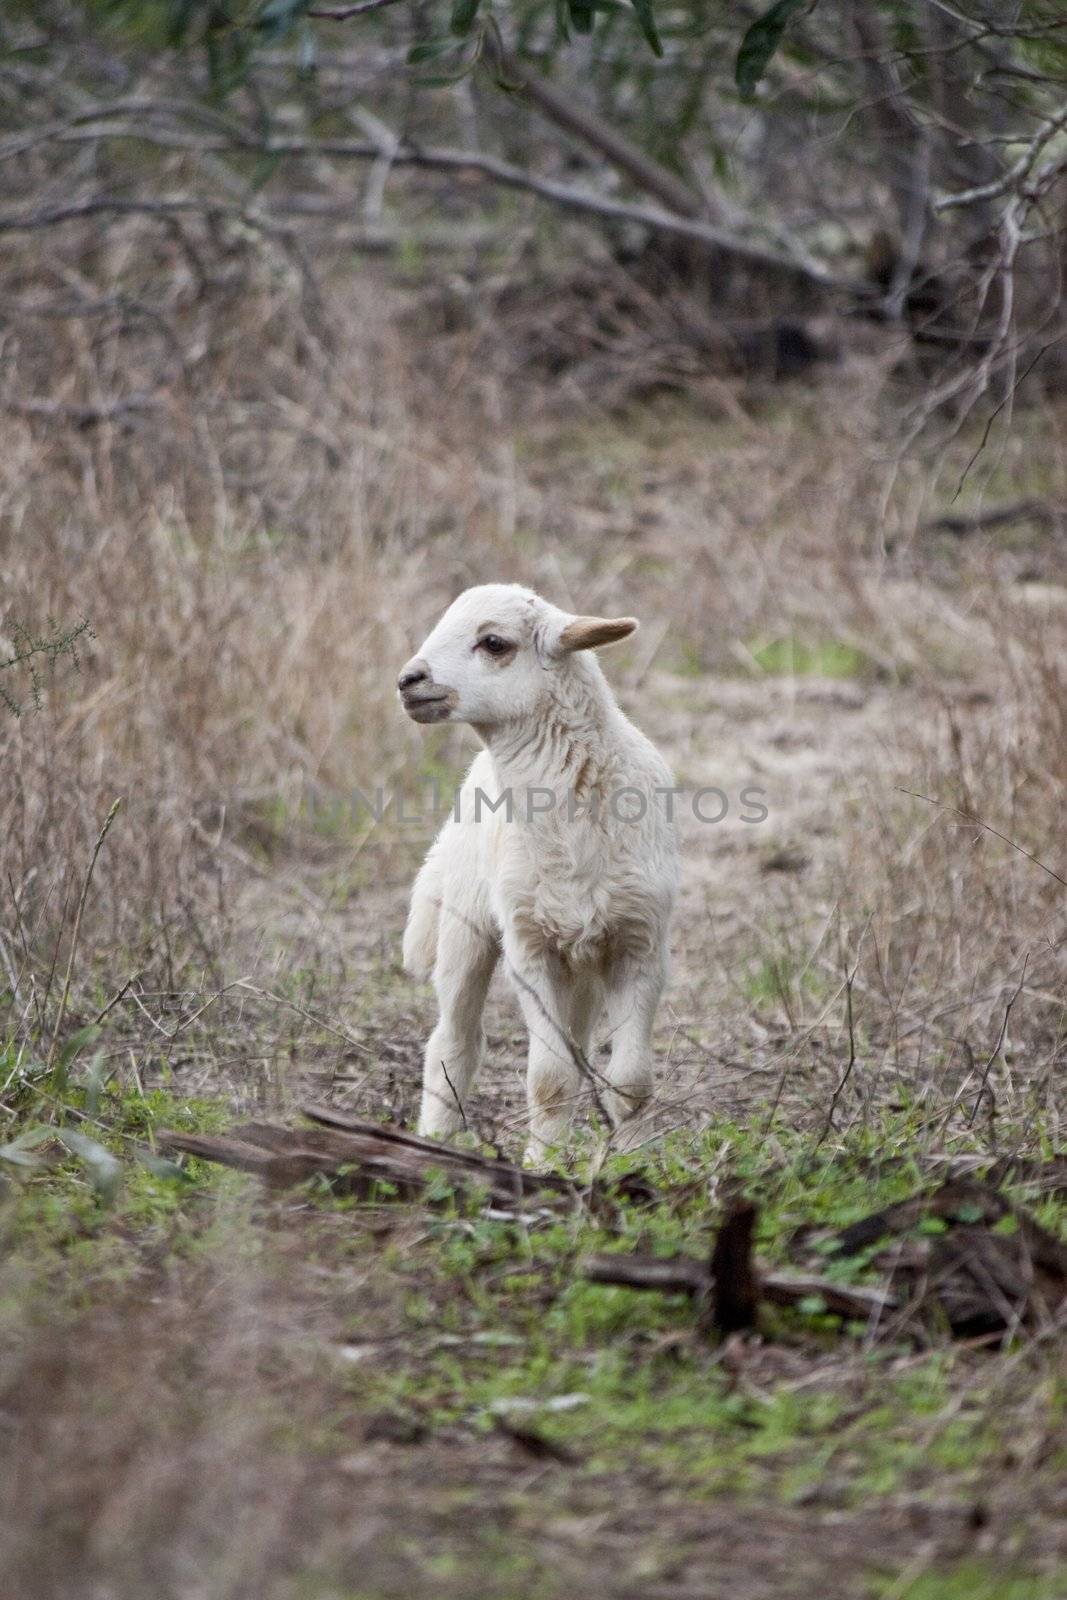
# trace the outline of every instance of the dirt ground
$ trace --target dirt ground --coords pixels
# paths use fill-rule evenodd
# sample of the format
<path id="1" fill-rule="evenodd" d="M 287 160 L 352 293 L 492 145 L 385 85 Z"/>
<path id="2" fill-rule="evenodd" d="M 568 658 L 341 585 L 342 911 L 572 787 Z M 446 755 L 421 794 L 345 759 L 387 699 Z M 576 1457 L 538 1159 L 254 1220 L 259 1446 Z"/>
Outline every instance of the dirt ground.
<path id="1" fill-rule="evenodd" d="M 830 678 L 702 675 L 698 680 L 653 670 L 620 698 L 629 715 L 657 740 L 685 793 L 676 801 L 684 865 L 672 937 L 672 977 L 656 1027 L 661 1128 L 740 1113 L 767 1098 L 767 1084 L 779 1081 L 783 1054 L 794 1060 L 800 1018 L 780 1015 L 770 1023 L 753 1014 L 751 982 L 773 986 L 754 997 L 776 1004 L 773 964 L 808 966 L 820 955 L 846 863 L 840 847 L 858 809 L 884 806 L 909 770 L 900 739 L 950 706 L 962 721 L 980 714 L 988 697 L 965 681 L 928 691 L 903 684 Z M 433 834 L 429 805 L 414 802 L 411 824 L 370 833 L 360 851 L 367 867 L 357 893 L 337 874 L 336 864 L 284 859 L 249 880 L 236 920 L 259 969 L 315 967 L 328 960 L 352 974 L 382 973 L 377 986 L 352 979 L 359 992 L 349 1009 L 340 990 L 341 1013 L 354 1034 L 386 1059 L 388 1105 L 405 1122 L 415 1118 L 423 1045 L 436 1017 L 432 993 L 399 973 L 399 947 L 414 867 Z M 486 1010 L 489 1050 L 472 1105 L 472 1122 L 514 1151 L 524 1119 L 525 1033 L 507 978 L 497 971 Z M 381 1072 L 350 1062 L 346 1084 L 329 1077 L 330 1094 L 349 1109 L 373 1111 L 383 1091 Z M 843 1026 L 841 1009 L 827 1004 L 805 1018 L 825 1038 L 837 1039 Z M 455 742 L 457 759 L 477 745 L 461 736 Z M 286 1093 L 304 1093 L 309 1081 L 302 1077 Z M 782 971 L 787 1007 L 790 973 Z"/>

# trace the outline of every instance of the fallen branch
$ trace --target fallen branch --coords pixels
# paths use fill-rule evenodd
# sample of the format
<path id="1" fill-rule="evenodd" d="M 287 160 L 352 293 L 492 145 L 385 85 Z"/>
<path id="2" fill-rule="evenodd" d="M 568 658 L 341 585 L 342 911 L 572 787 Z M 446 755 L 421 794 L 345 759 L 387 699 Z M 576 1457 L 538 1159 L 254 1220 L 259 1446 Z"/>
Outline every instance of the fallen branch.
<path id="1" fill-rule="evenodd" d="M 710 1323 L 721 1335 L 756 1327 L 760 1292 L 759 1279 L 752 1255 L 757 1209 L 751 1202 L 742 1201 L 731 1208 L 720 1227 L 710 1261 Z"/>
<path id="2" fill-rule="evenodd" d="M 897 1244 L 893 1280 L 903 1287 L 908 1302 L 917 1310 L 928 1305 L 961 1337 L 1015 1334 L 1022 1327 L 1040 1327 L 1061 1316 L 1067 1301 L 1067 1246 L 1023 1208 L 1017 1206 L 989 1183 L 965 1176 L 950 1180 L 932 1193 L 919 1193 L 877 1212 L 844 1230 L 836 1239 L 837 1255 L 846 1257 L 888 1241 L 910 1238 L 903 1250 Z"/>
<path id="3" fill-rule="evenodd" d="M 826 1311 L 853 1320 L 879 1323 L 886 1312 L 901 1311 L 912 1318 L 925 1311 L 959 1337 L 1013 1337 L 1023 1328 L 1058 1326 L 1067 1305 L 1067 1245 L 990 1185 L 966 1177 L 898 1202 L 848 1227 L 830 1243 L 842 1259 L 888 1240 L 909 1238 L 893 1246 L 888 1282 L 874 1286 L 846 1285 L 819 1275 L 791 1275 L 762 1268 L 749 1256 L 756 1209 L 750 1205 L 735 1207 L 724 1222 L 709 1262 L 682 1255 L 664 1259 L 642 1255 L 600 1254 L 586 1258 L 578 1268 L 588 1281 L 687 1296 L 701 1304 L 701 1322 L 723 1333 L 754 1325 L 758 1300 L 806 1310 L 816 1300 Z M 997 1229 L 1007 1221 L 1012 1232 Z"/>
<path id="4" fill-rule="evenodd" d="M 1031 521 L 1050 526 L 1067 519 L 1067 507 L 1057 507 L 1046 502 L 1024 500 L 1007 506 L 985 509 L 972 512 L 940 515 L 922 524 L 919 531 L 925 533 L 943 532 L 962 537 L 974 532 L 985 531 L 1025 521 Z"/>
<path id="5" fill-rule="evenodd" d="M 367 1121 L 327 1107 L 307 1105 L 301 1111 L 316 1126 L 309 1128 L 254 1122 L 239 1126 L 226 1136 L 191 1134 L 172 1129 L 158 1133 L 158 1143 L 170 1149 L 254 1173 L 270 1188 L 292 1187 L 318 1175 L 338 1193 L 380 1199 L 380 1184 L 393 1185 L 400 1200 L 417 1200 L 442 1179 L 456 1192 L 481 1190 L 493 1204 L 508 1206 L 533 1198 L 541 1203 L 612 1204 L 619 1199 L 648 1200 L 648 1184 L 638 1175 L 589 1186 L 555 1173 L 527 1169 L 504 1160 L 415 1135 L 389 1125 Z"/>
<path id="6" fill-rule="evenodd" d="M 382 1183 L 394 1186 L 400 1199 L 421 1198 L 434 1179 L 444 1176 L 455 1190 L 481 1188 L 495 1204 L 511 1205 L 530 1197 L 580 1199 L 582 1187 L 556 1174 L 530 1171 L 500 1159 L 485 1156 L 320 1107 L 304 1107 L 304 1114 L 319 1125 L 313 1128 L 294 1128 L 255 1122 L 239 1126 L 226 1136 L 191 1135 L 174 1129 L 159 1133 L 158 1142 L 167 1148 L 254 1173 L 271 1188 L 286 1188 L 320 1175 L 336 1192 L 370 1199 Z"/>
<path id="7" fill-rule="evenodd" d="M 657 1292 L 684 1294 L 696 1299 L 714 1297 L 714 1277 L 710 1266 L 691 1256 L 664 1258 L 625 1254 L 596 1254 L 579 1262 L 579 1271 L 588 1281 Z M 755 1263 L 759 1297 L 779 1306 L 797 1307 L 818 1296 L 829 1312 L 855 1320 L 864 1320 L 898 1308 L 898 1300 L 885 1288 L 840 1285 L 817 1275 L 792 1275 L 771 1270 Z"/>

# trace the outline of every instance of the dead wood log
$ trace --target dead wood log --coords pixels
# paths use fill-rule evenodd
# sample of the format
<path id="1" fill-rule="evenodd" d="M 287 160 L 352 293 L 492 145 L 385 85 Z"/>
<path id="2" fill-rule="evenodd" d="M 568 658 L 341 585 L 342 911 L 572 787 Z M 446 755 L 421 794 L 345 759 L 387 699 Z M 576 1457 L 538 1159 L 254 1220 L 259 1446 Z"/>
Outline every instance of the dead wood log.
<path id="1" fill-rule="evenodd" d="M 588 1256 L 579 1263 L 579 1271 L 588 1281 L 643 1290 L 684 1294 L 694 1298 L 713 1299 L 714 1281 L 710 1266 L 690 1256 L 659 1258 L 642 1255 L 606 1253 Z M 897 1310 L 897 1301 L 889 1291 L 879 1287 L 845 1286 L 815 1275 L 792 1275 L 754 1265 L 760 1298 L 777 1305 L 796 1307 L 818 1296 L 829 1312 L 855 1320 L 866 1320 L 885 1311 Z"/>
<path id="2" fill-rule="evenodd" d="M 947 1222 L 958 1220 L 983 1223 L 990 1227 L 1009 1213 L 1009 1203 L 1000 1192 L 982 1181 L 967 1176 L 951 1179 L 935 1191 L 922 1191 L 871 1214 L 850 1225 L 836 1235 L 834 1242 L 837 1255 L 849 1256 L 875 1245 L 879 1240 L 911 1232 L 923 1219 L 934 1218 Z"/>
<path id="3" fill-rule="evenodd" d="M 368 1198 L 380 1193 L 380 1184 L 393 1185 L 400 1200 L 423 1198 L 431 1184 L 443 1177 L 453 1190 L 481 1190 L 492 1204 L 508 1207 L 532 1199 L 540 1203 L 581 1202 L 610 1206 L 623 1199 L 648 1201 L 651 1191 L 641 1174 L 624 1175 L 611 1182 L 587 1186 L 555 1173 L 528 1170 L 505 1160 L 420 1137 L 395 1127 L 361 1119 L 329 1107 L 304 1106 L 302 1112 L 316 1127 L 294 1127 L 251 1121 L 221 1137 L 166 1130 L 157 1135 L 159 1143 L 167 1148 L 257 1174 L 269 1188 L 286 1188 L 320 1175 L 338 1193 Z"/>
<path id="4" fill-rule="evenodd" d="M 821 1299 L 828 1312 L 853 1320 L 865 1320 L 899 1308 L 898 1300 L 886 1287 L 838 1284 L 818 1275 L 798 1275 L 767 1271 L 761 1281 L 761 1293 L 769 1302 L 783 1306 L 799 1306 L 816 1298 Z"/>
<path id="5" fill-rule="evenodd" d="M 954 1334 L 965 1338 L 1001 1334 L 1009 1337 L 1021 1329 L 1045 1328 L 1067 1309 L 1067 1245 L 990 1184 L 971 1177 L 952 1179 L 933 1192 L 914 1195 L 855 1223 L 836 1237 L 838 1255 L 851 1255 L 885 1241 L 908 1239 L 903 1248 L 897 1243 L 889 1260 L 892 1284 L 906 1304 L 945 1318 Z M 940 1225 L 936 1231 L 921 1231 L 930 1221 Z"/>

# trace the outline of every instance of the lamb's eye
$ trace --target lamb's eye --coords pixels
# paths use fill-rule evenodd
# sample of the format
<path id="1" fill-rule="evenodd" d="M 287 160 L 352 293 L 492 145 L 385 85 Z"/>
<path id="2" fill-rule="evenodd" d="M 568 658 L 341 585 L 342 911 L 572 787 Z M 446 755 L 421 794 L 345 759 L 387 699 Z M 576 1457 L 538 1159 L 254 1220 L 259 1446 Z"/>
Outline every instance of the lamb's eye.
<path id="1" fill-rule="evenodd" d="M 489 634 L 479 640 L 478 647 L 495 656 L 499 656 L 507 652 L 511 647 L 508 641 L 494 634 Z"/>

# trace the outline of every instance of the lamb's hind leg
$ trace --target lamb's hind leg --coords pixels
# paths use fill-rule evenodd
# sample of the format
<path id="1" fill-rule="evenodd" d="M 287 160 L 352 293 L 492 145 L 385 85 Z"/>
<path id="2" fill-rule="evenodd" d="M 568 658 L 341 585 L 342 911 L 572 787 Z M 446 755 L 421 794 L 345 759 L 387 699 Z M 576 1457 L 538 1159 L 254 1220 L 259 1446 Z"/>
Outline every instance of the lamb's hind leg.
<path id="1" fill-rule="evenodd" d="M 439 1020 L 426 1045 L 419 1133 L 431 1136 L 447 1136 L 466 1126 L 466 1101 L 484 1051 L 482 1016 L 486 994 L 499 953 L 499 945 L 493 934 L 449 915 L 447 905 L 442 908 L 442 926 L 433 978 L 440 1010 Z"/>

